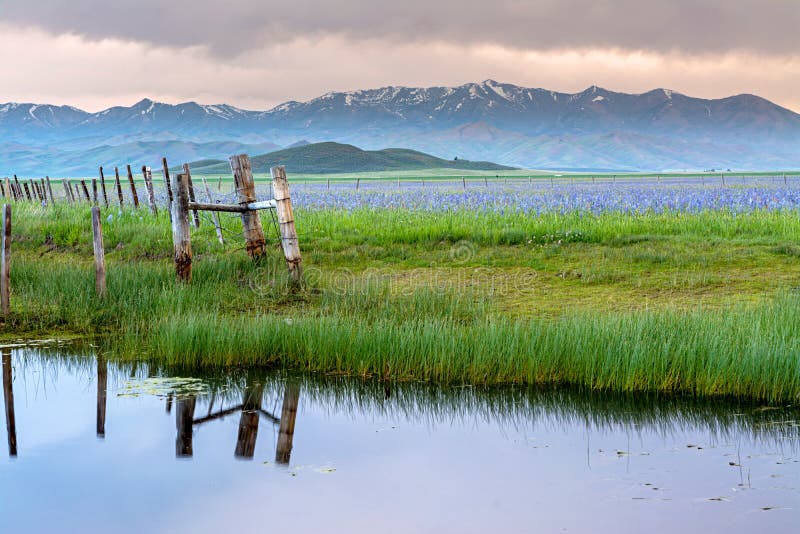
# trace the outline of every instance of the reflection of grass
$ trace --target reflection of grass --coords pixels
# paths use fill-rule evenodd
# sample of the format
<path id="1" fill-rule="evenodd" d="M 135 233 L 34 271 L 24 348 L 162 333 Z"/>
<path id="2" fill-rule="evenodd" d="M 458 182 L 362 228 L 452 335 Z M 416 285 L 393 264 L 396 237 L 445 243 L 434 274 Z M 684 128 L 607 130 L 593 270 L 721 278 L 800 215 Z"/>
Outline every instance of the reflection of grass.
<path id="1" fill-rule="evenodd" d="M 255 265 L 241 251 L 240 224 L 234 216 L 222 218 L 230 237 L 224 250 L 216 241 L 210 223 L 193 233 L 195 258 L 194 282 L 188 287 L 175 286 L 171 264 L 171 236 L 166 213 L 154 219 L 144 212 L 108 210 L 104 230 L 107 253 L 109 296 L 102 302 L 94 295 L 89 210 L 58 206 L 52 210 L 15 206 L 12 315 L 3 330 L 6 336 L 55 332 L 111 334 L 105 342 L 124 357 L 145 357 L 173 364 L 209 366 L 263 364 L 357 375 L 481 384 L 522 383 L 574 384 L 600 390 L 635 391 L 678 391 L 701 395 L 731 395 L 772 400 L 793 400 L 800 392 L 800 331 L 794 327 L 800 302 L 793 291 L 800 273 L 796 250 L 800 221 L 797 213 L 621 215 L 549 214 L 540 217 L 460 212 L 429 213 L 398 210 L 343 212 L 296 211 L 310 287 L 295 294 L 286 290 L 283 261 L 277 248 Z"/>
<path id="2" fill-rule="evenodd" d="M 241 404 L 246 385 L 258 384 L 263 395 L 261 404 L 267 409 L 278 406 L 287 380 L 299 383 L 300 403 L 304 410 L 313 404 L 328 411 L 371 420 L 375 414 L 392 419 L 432 425 L 489 421 L 506 428 L 541 430 L 563 430 L 574 425 L 586 426 L 587 431 L 637 433 L 649 431 L 666 436 L 676 435 L 693 428 L 708 434 L 712 443 L 740 442 L 743 438 L 765 443 L 781 451 L 797 451 L 800 446 L 800 427 L 797 408 L 766 407 L 732 399 L 705 399 L 689 396 L 632 395 L 594 392 L 590 394 L 573 388 L 446 386 L 421 382 L 404 382 L 365 380 L 328 374 L 288 374 L 260 367 L 217 369 L 201 369 L 166 365 L 162 362 L 135 365 L 126 361 L 113 361 L 108 364 L 109 391 L 118 391 L 125 383 L 170 382 L 170 376 L 192 377 L 195 381 L 202 380 L 203 390 L 188 393 L 197 396 L 199 401 L 221 407 Z M 70 346 L 50 349 L 20 351 L 14 359 L 18 373 L 32 372 L 38 375 L 53 376 L 66 372 L 91 380 L 96 371 L 95 361 L 87 350 Z"/>

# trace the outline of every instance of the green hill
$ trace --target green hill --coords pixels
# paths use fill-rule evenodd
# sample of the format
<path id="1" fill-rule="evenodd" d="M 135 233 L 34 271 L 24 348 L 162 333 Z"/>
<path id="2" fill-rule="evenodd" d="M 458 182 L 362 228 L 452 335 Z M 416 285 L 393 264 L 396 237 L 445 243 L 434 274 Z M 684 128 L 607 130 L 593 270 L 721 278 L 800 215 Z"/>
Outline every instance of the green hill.
<path id="1" fill-rule="evenodd" d="M 513 168 L 488 162 L 476 162 L 464 160 L 446 160 L 414 150 L 393 148 L 371 151 L 361 149 L 352 145 L 329 142 L 323 142 L 279 150 L 265 154 L 251 157 L 253 173 L 268 173 L 270 168 L 277 165 L 285 165 L 288 172 L 296 174 L 316 174 L 418 170 L 436 168 L 445 168 L 461 170 L 509 170 Z M 216 160 L 203 160 L 190 164 L 192 170 L 197 173 L 226 173 L 231 171 L 228 162 Z"/>

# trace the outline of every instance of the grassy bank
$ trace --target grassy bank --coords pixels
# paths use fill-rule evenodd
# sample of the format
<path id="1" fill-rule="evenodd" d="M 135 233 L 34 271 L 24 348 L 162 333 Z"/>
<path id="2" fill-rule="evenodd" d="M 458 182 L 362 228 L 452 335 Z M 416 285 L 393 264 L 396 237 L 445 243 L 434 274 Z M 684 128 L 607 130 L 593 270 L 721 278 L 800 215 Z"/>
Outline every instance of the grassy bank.
<path id="1" fill-rule="evenodd" d="M 192 235 L 196 260 L 192 285 L 175 286 L 171 263 L 171 237 L 166 213 L 154 220 L 148 213 L 110 210 L 104 228 L 108 265 L 109 296 L 103 301 L 94 295 L 89 216 L 86 208 L 15 206 L 12 315 L 2 329 L 5 336 L 49 334 L 56 331 L 78 334 L 103 334 L 103 349 L 121 358 L 149 358 L 173 364 L 213 367 L 254 364 L 385 378 L 484 384 L 532 383 L 571 384 L 597 390 L 675 392 L 697 395 L 729 395 L 776 402 L 794 401 L 800 393 L 800 296 L 793 291 L 800 272 L 800 219 L 796 212 L 605 215 L 555 214 L 538 217 L 464 212 L 429 213 L 400 210 L 341 212 L 297 210 L 296 217 L 307 269 L 308 287 L 296 293 L 287 290 L 282 259 L 277 246 L 261 263 L 250 262 L 244 254 L 236 217 L 223 218 L 229 244 L 220 247 L 208 222 Z"/>

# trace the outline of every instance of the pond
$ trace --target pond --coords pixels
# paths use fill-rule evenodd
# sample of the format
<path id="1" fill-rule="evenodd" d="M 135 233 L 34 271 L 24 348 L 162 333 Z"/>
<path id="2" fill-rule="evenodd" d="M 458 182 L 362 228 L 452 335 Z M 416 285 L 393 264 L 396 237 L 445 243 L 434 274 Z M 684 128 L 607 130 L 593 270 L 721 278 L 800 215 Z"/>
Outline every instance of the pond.
<path id="1" fill-rule="evenodd" d="M 58 346 L 21 346 L 2 349 L 5 419 L 8 453 L 0 455 L 0 531 L 5 532 L 324 532 L 793 532 L 800 522 L 800 416 L 796 407 L 778 407 L 672 398 L 596 395 L 570 391 L 509 388 L 442 387 L 239 369 L 202 374 L 109 362 L 87 350 Z"/>

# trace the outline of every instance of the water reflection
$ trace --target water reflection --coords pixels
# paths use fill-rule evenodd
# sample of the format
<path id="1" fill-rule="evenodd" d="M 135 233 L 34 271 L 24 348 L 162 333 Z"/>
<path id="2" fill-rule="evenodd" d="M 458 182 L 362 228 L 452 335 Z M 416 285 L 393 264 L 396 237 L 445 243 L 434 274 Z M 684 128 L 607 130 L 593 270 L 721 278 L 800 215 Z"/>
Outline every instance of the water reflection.
<path id="1" fill-rule="evenodd" d="M 16 429 L 14 403 L 13 386 L 13 379 L 11 359 L 11 348 L 2 348 L 2 363 L 4 403 L 9 455 L 11 457 L 17 457 L 17 450 Z"/>
<path id="2" fill-rule="evenodd" d="M 4 515 L 0 530 L 106 532 L 109 525 L 122 532 L 231 530 L 260 533 L 265 526 L 240 510 L 265 508 L 271 528 L 305 532 L 335 531 L 372 532 L 379 523 L 385 532 L 447 531 L 469 532 L 518 531 L 535 524 L 538 531 L 619 532 L 646 524 L 651 532 L 697 531 L 778 532 L 796 527 L 800 478 L 800 426 L 797 408 L 681 398 L 599 395 L 557 389 L 441 387 L 420 383 L 391 383 L 326 376 L 293 375 L 260 369 L 237 369 L 205 373 L 110 361 L 87 352 L 40 349 L 2 350 L 4 404 L 10 457 L 0 457 L 0 501 Z"/>

